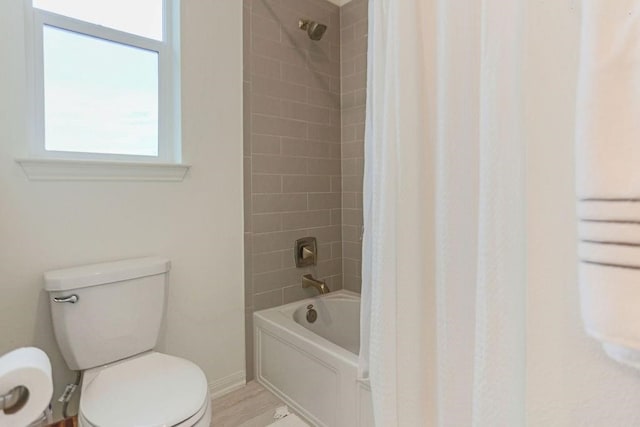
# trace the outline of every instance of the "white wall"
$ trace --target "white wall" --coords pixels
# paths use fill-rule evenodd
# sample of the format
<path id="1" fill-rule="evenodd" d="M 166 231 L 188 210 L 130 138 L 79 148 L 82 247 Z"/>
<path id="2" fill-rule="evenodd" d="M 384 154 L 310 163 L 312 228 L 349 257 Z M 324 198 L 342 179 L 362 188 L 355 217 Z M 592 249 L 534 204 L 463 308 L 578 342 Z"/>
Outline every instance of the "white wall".
<path id="1" fill-rule="evenodd" d="M 597 342 L 584 334 L 579 314 L 577 279 L 573 134 L 575 118 L 574 114 L 580 19 L 579 0 L 527 1 L 527 44 L 524 52 L 525 116 L 525 134 L 528 138 L 527 166 L 528 170 L 528 321 L 527 351 L 528 365 L 528 397 L 527 401 L 528 425 L 535 427 L 624 427 L 640 425 L 640 373 L 617 364 L 606 357 Z"/>
<path id="2" fill-rule="evenodd" d="M 3 0 L 0 4 L 0 354 L 20 346 L 35 345 L 45 350 L 52 359 L 57 396 L 63 384 L 73 378 L 62 360 L 53 336 L 47 297 L 42 290 L 42 273 L 47 270 L 100 261 L 156 254 L 170 258 L 173 264 L 168 302 L 167 323 L 161 346 L 169 353 L 190 358 L 202 367 L 210 382 L 242 377 L 244 369 L 242 230 L 242 2 L 222 0 L 184 1 L 182 6 L 183 150 L 185 162 L 193 165 L 189 176 L 181 183 L 141 182 L 30 182 L 13 158 L 25 155 L 26 117 L 24 39 L 22 0 Z"/>

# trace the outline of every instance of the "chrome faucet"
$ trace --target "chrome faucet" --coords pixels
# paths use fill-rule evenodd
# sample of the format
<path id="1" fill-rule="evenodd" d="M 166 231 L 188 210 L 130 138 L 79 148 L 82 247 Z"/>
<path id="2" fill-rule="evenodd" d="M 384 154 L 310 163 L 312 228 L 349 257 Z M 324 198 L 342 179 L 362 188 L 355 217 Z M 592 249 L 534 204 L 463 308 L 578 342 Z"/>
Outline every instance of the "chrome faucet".
<path id="1" fill-rule="evenodd" d="M 330 290 L 324 281 L 316 280 L 318 279 L 313 278 L 312 274 L 307 274 L 302 276 L 302 288 L 315 287 L 321 295 L 325 294 L 330 292 Z"/>

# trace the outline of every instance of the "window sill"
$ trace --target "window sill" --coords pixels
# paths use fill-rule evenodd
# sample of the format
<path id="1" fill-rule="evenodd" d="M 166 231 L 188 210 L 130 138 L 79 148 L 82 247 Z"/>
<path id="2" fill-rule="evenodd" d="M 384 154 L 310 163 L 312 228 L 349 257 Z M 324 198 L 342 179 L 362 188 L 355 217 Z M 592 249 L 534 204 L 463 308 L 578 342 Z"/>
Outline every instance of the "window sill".
<path id="1" fill-rule="evenodd" d="M 178 182 L 184 179 L 191 165 L 181 164 L 159 163 L 123 162 L 92 160 L 71 160 L 25 158 L 16 159 L 29 179 L 35 181 L 169 181 Z"/>

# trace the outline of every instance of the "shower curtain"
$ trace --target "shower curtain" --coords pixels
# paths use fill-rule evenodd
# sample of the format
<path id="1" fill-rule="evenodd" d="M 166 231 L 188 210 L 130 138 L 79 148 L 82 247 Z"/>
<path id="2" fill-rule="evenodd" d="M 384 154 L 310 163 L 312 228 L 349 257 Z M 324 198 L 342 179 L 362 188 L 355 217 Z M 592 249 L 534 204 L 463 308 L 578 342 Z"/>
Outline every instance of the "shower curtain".
<path id="1" fill-rule="evenodd" d="M 365 144 L 364 210 L 360 374 L 370 382 L 376 426 L 524 426 L 525 370 L 525 280 L 524 147 L 518 126 L 521 119 L 519 69 L 521 50 L 521 3 L 498 0 L 370 0 L 367 107 Z"/>

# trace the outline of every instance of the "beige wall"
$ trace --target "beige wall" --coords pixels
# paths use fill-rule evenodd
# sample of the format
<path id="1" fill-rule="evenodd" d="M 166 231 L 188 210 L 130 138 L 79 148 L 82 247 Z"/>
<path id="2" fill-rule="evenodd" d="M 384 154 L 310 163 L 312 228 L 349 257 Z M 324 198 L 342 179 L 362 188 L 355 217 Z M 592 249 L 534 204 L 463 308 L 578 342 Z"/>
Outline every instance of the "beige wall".
<path id="1" fill-rule="evenodd" d="M 52 359 L 56 399 L 64 384 L 73 378 L 62 360 L 53 336 L 47 297 L 42 290 L 42 273 L 47 270 L 100 261 L 156 254 L 170 258 L 173 264 L 168 302 L 166 331 L 161 338 L 161 350 L 193 360 L 203 368 L 212 386 L 219 386 L 242 379 L 244 372 L 242 242 L 242 118 L 241 103 L 242 3 L 223 0 L 182 2 L 183 108 L 183 159 L 194 166 L 183 183 L 146 182 L 30 182 L 13 159 L 26 153 L 26 89 L 22 0 L 0 1 L 0 55 L 2 68 L 0 85 L 0 234 L 0 354 L 21 346 L 35 345 L 45 350 Z"/>
<path id="2" fill-rule="evenodd" d="M 364 143 L 366 92 L 368 10 L 368 0 L 353 0 L 341 8 L 341 104 L 342 126 L 341 140 L 342 145 L 342 218 L 343 258 L 343 284 L 345 289 L 360 292 L 361 284 L 362 240 L 363 213 L 362 209 L 363 201 Z"/>
<path id="3" fill-rule="evenodd" d="M 244 0 L 244 48 L 245 130 L 244 158 L 245 170 L 245 261 L 247 368 L 250 373 L 252 365 L 252 312 L 317 295 L 317 290 L 301 288 L 301 276 L 311 272 L 316 278 L 325 280 L 331 290 L 342 289 L 340 99 L 340 29 L 339 7 L 324 0 L 288 0 L 277 2 L 266 0 Z M 299 269 L 294 266 L 293 247 L 295 240 L 307 236 L 316 236 L 318 244 L 319 260 L 317 266 Z M 298 27 L 298 18 L 310 18 L 329 26 L 321 41 L 312 41 Z"/>
<path id="4" fill-rule="evenodd" d="M 621 427 L 640 425 L 640 373 L 617 364 L 606 357 L 598 343 L 584 334 L 579 313 L 579 300 L 577 278 L 573 132 L 575 119 L 574 113 L 579 36 L 579 2 L 575 0 L 547 1 L 527 1 L 526 48 L 524 54 L 525 134 L 527 138 L 528 247 L 527 346 L 527 421 L 531 427 Z"/>

